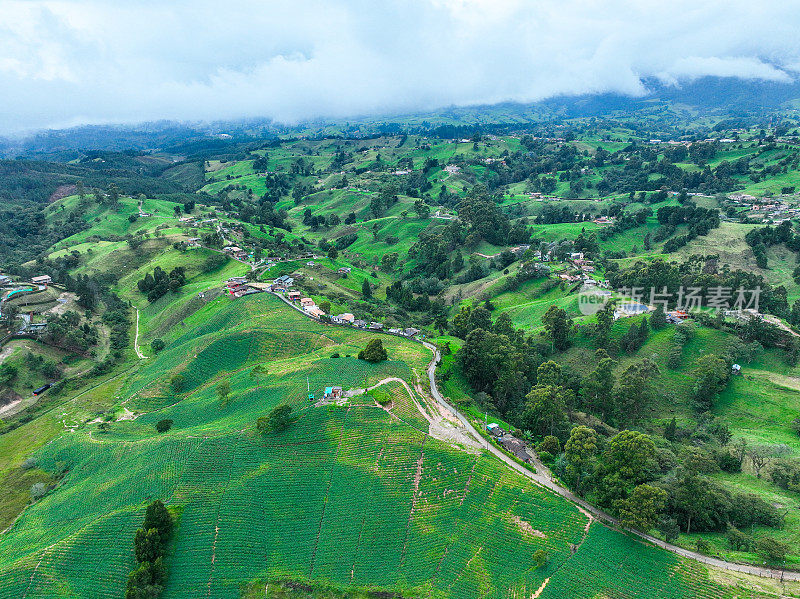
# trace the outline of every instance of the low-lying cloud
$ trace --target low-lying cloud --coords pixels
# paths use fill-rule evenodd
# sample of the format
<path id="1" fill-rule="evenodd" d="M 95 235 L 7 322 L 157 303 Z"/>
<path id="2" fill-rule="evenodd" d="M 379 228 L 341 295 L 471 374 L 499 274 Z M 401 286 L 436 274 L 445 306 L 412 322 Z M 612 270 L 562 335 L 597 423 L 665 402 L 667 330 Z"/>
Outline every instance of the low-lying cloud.
<path id="1" fill-rule="evenodd" d="M 510 101 L 531 102 L 562 94 L 613 92 L 634 95 L 645 93 L 641 78 L 653 77 L 672 85 L 710 75 L 790 83 L 800 72 L 800 0 L 689 0 L 386 0 L 208 1 L 0 0 L 0 132 L 91 123 L 126 123 L 156 119 L 211 120 L 263 116 L 287 122 L 316 117 L 341 117 Z"/>

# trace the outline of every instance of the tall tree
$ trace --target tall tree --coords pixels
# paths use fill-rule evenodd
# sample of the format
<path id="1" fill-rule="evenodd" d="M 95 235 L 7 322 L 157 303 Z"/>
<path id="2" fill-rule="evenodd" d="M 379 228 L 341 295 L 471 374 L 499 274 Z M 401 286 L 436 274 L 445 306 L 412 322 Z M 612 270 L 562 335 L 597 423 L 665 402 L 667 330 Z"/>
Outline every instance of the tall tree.
<path id="1" fill-rule="evenodd" d="M 598 454 L 598 439 L 595 431 L 585 426 L 577 426 L 572 429 L 570 436 L 564 447 L 564 454 L 567 476 L 578 495 L 582 495 L 582 482 L 587 473 L 591 473 L 591 466 Z"/>
<path id="2" fill-rule="evenodd" d="M 549 435 L 557 436 L 566 421 L 566 406 L 573 401 L 573 391 L 560 386 L 546 385 L 538 385 L 533 387 L 526 397 L 526 407 L 522 417 L 525 424 L 525 428 L 534 434 L 542 436 Z"/>
<path id="3" fill-rule="evenodd" d="M 547 335 L 553 344 L 554 348 L 560 351 L 566 350 L 570 345 L 569 335 L 572 329 L 572 320 L 567 316 L 566 311 L 552 304 L 545 314 L 542 319 Z"/>
<path id="4" fill-rule="evenodd" d="M 666 503 L 667 493 L 662 489 L 646 484 L 636 486 L 629 498 L 620 502 L 618 506 L 620 521 L 623 526 L 646 532 L 653 528 L 658 521 L 659 515 Z"/>
<path id="5" fill-rule="evenodd" d="M 595 358 L 597 365 L 593 371 L 583 380 L 582 395 L 589 410 L 598 415 L 604 420 L 613 413 L 614 407 L 613 402 L 614 396 L 613 391 L 615 383 L 614 369 L 618 363 L 608 355 L 605 349 L 598 349 L 595 354 Z"/>

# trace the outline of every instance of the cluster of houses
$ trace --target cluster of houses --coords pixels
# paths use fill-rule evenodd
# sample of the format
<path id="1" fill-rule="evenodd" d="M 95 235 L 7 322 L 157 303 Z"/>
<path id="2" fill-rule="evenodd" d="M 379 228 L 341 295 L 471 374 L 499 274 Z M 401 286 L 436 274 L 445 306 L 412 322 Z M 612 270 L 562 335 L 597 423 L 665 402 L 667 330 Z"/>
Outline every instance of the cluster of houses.
<path id="1" fill-rule="evenodd" d="M 193 216 L 183 216 L 178 219 L 181 223 L 189 226 L 196 227 L 207 225 L 211 225 L 219 220 L 217 218 L 199 219 Z"/>
<path id="2" fill-rule="evenodd" d="M 291 289 L 294 283 L 294 278 L 287 275 L 283 275 L 274 280 L 272 284 L 263 284 L 268 291 L 284 294 L 287 300 L 298 305 L 306 314 L 315 318 L 322 318 L 326 313 L 320 309 L 312 298 L 303 296 L 301 292 Z M 357 318 L 351 313 L 343 313 L 330 316 L 331 322 L 336 324 L 352 326 L 363 330 L 384 331 L 391 334 L 412 338 L 420 334 L 421 330 L 411 327 L 402 329 L 398 328 L 385 329 L 383 323 L 377 322 L 368 322 Z"/>
<path id="3" fill-rule="evenodd" d="M 237 298 L 252 294 L 271 290 L 271 286 L 269 284 L 253 281 L 248 281 L 246 277 L 232 277 L 226 281 L 225 288 L 226 292 L 230 295 Z"/>
<path id="4" fill-rule="evenodd" d="M 223 249 L 224 253 L 233 258 L 240 261 L 247 261 L 249 258 L 249 252 L 237 246 L 228 246 Z"/>
<path id="5" fill-rule="evenodd" d="M 567 261 L 572 267 L 569 271 L 559 274 L 559 278 L 569 283 L 583 283 L 584 287 L 608 288 L 609 284 L 606 280 L 597 280 L 591 276 L 595 271 L 595 267 L 592 261 L 585 258 L 583 252 L 574 252 L 569 255 Z"/>

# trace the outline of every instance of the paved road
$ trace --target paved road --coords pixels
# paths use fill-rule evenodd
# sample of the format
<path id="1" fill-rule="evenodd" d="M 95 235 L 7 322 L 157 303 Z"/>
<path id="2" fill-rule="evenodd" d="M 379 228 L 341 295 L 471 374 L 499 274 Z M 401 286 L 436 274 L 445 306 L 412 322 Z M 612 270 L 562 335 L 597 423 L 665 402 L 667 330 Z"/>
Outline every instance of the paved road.
<path id="1" fill-rule="evenodd" d="M 423 345 L 433 352 L 433 358 L 428 367 L 427 372 L 430 384 L 431 393 L 437 402 L 457 416 L 470 433 L 484 445 L 493 454 L 511 468 L 544 487 L 577 505 L 597 519 L 601 520 L 622 528 L 617 520 L 608 514 L 578 497 L 569 490 L 552 481 L 541 468 L 535 473 L 519 464 L 482 436 L 465 417 L 445 400 L 439 391 L 435 378 L 436 365 L 440 358 L 439 350 L 431 343 L 423 342 Z M 708 556 L 668 543 L 652 536 L 632 529 L 624 529 L 630 533 L 671 552 L 718 568 L 764 577 L 790 581 L 800 581 L 800 572 L 767 568 L 733 563 Z"/>

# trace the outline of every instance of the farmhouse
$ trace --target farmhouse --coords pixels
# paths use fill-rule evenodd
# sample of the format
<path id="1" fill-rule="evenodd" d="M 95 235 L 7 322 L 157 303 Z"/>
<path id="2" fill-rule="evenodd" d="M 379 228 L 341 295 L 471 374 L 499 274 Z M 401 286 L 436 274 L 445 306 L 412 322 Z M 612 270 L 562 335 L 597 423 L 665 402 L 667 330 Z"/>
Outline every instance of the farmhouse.
<path id="1" fill-rule="evenodd" d="M 528 451 L 526 444 L 522 441 L 511 435 L 504 435 L 498 439 L 498 443 L 506 450 L 525 463 L 531 463 L 532 457 Z"/>
<path id="2" fill-rule="evenodd" d="M 422 332 L 418 329 L 414 328 L 407 328 L 403 330 L 402 334 L 407 337 L 413 337 Z"/>
<path id="3" fill-rule="evenodd" d="M 375 322 L 371 322 L 369 325 L 369 329 L 372 330 L 383 330 L 384 325 L 382 324 L 384 323 Z"/>
<path id="4" fill-rule="evenodd" d="M 40 276 L 32 277 L 31 281 L 33 284 L 46 287 L 47 285 L 52 283 L 52 278 L 48 275 L 44 275 Z"/>
<path id="5" fill-rule="evenodd" d="M 287 296 L 290 301 L 299 301 L 301 298 L 301 293 L 297 291 L 290 291 Z"/>
<path id="6" fill-rule="evenodd" d="M 355 319 L 354 315 L 350 313 L 344 313 L 332 317 L 332 321 L 338 324 L 352 324 Z"/>
<path id="7" fill-rule="evenodd" d="M 357 327 L 360 328 L 367 328 L 368 324 L 366 321 L 358 319 L 355 319 L 352 324 Z"/>
<path id="8" fill-rule="evenodd" d="M 201 238 L 198 237 L 188 238 L 187 243 L 189 247 L 200 247 L 201 243 Z"/>
<path id="9" fill-rule="evenodd" d="M 340 267 L 337 272 L 340 274 L 346 274 L 350 273 L 352 269 L 349 267 Z"/>
<path id="10" fill-rule="evenodd" d="M 324 395 L 324 399 L 334 400 L 342 397 L 343 390 L 342 387 L 336 386 L 325 387 Z"/>
<path id="11" fill-rule="evenodd" d="M 306 307 L 314 306 L 315 304 L 314 300 L 311 298 L 305 297 L 307 298 L 301 298 L 300 301 L 301 306 Z"/>
<path id="12" fill-rule="evenodd" d="M 273 280 L 274 284 L 282 286 L 287 288 L 292 287 L 294 283 L 294 279 L 287 275 L 283 275 Z"/>
<path id="13" fill-rule="evenodd" d="M 313 317 L 318 318 L 323 317 L 324 313 L 318 306 L 314 305 L 303 308 L 305 309 L 303 310 L 308 314 Z"/>
<path id="14" fill-rule="evenodd" d="M 0 275 L 0 285 L 9 285 L 13 282 L 11 277 L 6 275 Z"/>

